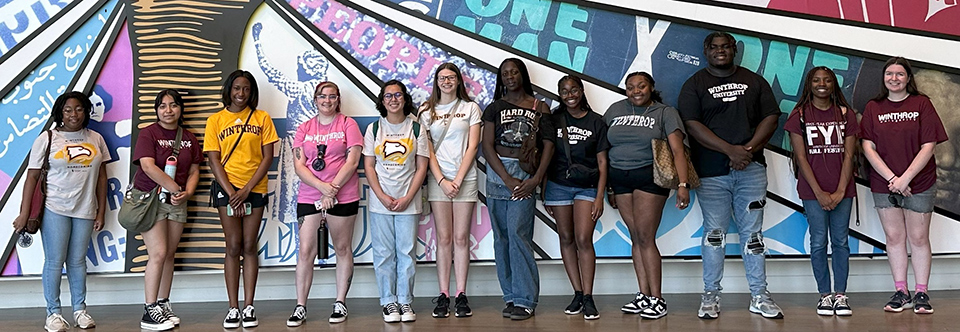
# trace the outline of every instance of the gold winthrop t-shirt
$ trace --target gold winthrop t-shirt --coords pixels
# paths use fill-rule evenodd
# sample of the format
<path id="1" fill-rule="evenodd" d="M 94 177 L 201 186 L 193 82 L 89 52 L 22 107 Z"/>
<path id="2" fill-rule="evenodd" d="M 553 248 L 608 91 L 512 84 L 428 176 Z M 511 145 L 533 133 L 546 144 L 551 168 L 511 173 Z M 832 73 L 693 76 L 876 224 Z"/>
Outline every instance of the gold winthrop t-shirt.
<path id="1" fill-rule="evenodd" d="M 246 121 L 251 112 L 251 108 L 246 108 L 240 112 L 234 113 L 224 109 L 209 117 L 206 124 L 203 151 L 220 151 L 221 161 L 225 160 L 239 137 L 240 141 L 224 167 L 230 183 L 237 187 L 242 187 L 250 181 L 263 158 L 261 147 L 265 145 L 274 143 L 279 140 L 273 122 L 268 113 L 262 110 L 255 110 L 248 123 Z M 267 193 L 267 178 L 265 175 L 252 191 L 263 194 Z M 241 137 L 241 132 L 245 132 Z"/>

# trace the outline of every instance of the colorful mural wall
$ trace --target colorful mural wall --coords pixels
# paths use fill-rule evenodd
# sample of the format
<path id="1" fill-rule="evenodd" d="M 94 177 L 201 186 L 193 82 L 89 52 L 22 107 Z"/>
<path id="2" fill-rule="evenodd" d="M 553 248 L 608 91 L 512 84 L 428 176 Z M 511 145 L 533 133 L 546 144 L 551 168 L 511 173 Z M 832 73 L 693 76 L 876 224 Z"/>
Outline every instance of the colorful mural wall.
<path id="1" fill-rule="evenodd" d="M 115 219 L 131 174 L 130 151 L 139 130 L 155 121 L 152 98 L 162 88 L 178 88 L 186 98 L 185 126 L 202 140 L 206 118 L 221 109 L 219 90 L 221 81 L 237 67 L 253 72 L 260 86 L 260 107 L 272 115 L 280 138 L 269 174 L 270 200 L 260 232 L 260 258 L 263 266 L 294 266 L 297 256 L 296 198 L 299 181 L 293 170 L 291 144 L 296 127 L 317 113 L 311 97 L 317 82 L 334 81 L 341 87 L 343 113 L 356 119 L 363 129 L 378 117 L 373 101 L 384 81 L 395 79 L 405 82 L 417 104 L 427 99 L 434 70 L 442 62 L 453 62 L 463 70 L 469 92 L 483 108 L 491 102 L 497 67 L 506 56 L 521 57 L 531 66 L 537 96 L 555 104 L 556 77 L 577 72 L 589 86 L 590 99 L 610 102 L 593 105 L 599 113 L 621 96 L 624 76 L 633 71 L 652 72 L 667 103 L 675 105 L 680 86 L 693 73 L 706 66 L 701 46 L 704 35 L 726 27 L 677 23 L 625 10 L 609 10 L 559 1 L 533 0 L 370 0 L 338 1 L 314 0 L 207 2 L 101 0 L 83 7 L 64 1 L 0 1 L 0 36 L 7 50 L 17 53 L 17 42 L 39 43 L 44 51 L 37 60 L 0 80 L 0 113 L 8 119 L 0 126 L 0 183 L 2 220 L 12 220 L 19 211 L 22 179 L 32 141 L 50 125 L 50 106 L 59 93 L 77 89 L 91 95 L 96 105 L 90 127 L 104 135 L 110 150 L 107 227 L 92 237 L 87 261 L 91 272 L 141 272 L 147 259 L 141 236 L 123 230 Z M 883 58 L 865 58 L 844 53 L 843 48 L 791 43 L 740 32 L 738 63 L 769 80 L 782 110 L 781 127 L 768 144 L 770 186 L 763 230 L 772 257 L 808 254 L 807 223 L 800 210 L 788 158 L 791 148 L 782 133 L 782 124 L 800 94 L 804 73 L 814 66 L 829 66 L 838 73 L 843 91 L 859 110 L 877 90 Z M 215 210 L 207 206 L 211 175 L 205 162 L 201 167 L 201 187 L 189 204 L 190 216 L 175 260 L 179 270 L 221 269 L 224 252 L 223 236 Z M 954 198 L 960 191 L 960 162 L 954 140 L 937 147 L 940 182 L 937 193 L 935 253 L 960 253 L 960 245 L 951 240 L 960 234 L 960 204 Z M 680 211 L 668 203 L 657 236 L 663 256 L 699 256 L 702 227 L 699 206 Z M 960 73 L 922 69 L 916 74 L 921 90 L 931 96 L 951 136 L 959 135 Z M 4 251 L 0 261 L 3 276 L 40 274 L 43 234 L 35 234 L 33 246 L 18 248 L 12 229 L 0 229 Z M 629 257 L 629 234 L 617 211 L 608 207 L 594 232 L 598 257 Z M 867 196 L 861 200 L 860 223 L 852 223 L 851 250 L 858 254 L 883 254 L 883 233 Z M 351 254 L 361 263 L 372 262 L 365 180 L 361 172 L 361 211 L 357 218 L 353 251 L 319 259 L 318 264 L 334 263 L 338 255 Z M 483 203 L 476 208 L 471 239 L 473 260 L 493 259 L 491 225 Z M 560 258 L 555 223 L 539 208 L 535 232 L 536 252 L 541 259 Z M 84 17 L 65 30 L 63 40 L 37 40 L 30 37 L 57 22 L 54 8 Z M 426 215 L 420 220 L 418 255 L 421 261 L 433 261 L 436 247 L 433 221 Z M 727 246 L 729 255 L 741 252 L 737 245 Z M 18 24 L 26 14 L 29 24 Z"/>

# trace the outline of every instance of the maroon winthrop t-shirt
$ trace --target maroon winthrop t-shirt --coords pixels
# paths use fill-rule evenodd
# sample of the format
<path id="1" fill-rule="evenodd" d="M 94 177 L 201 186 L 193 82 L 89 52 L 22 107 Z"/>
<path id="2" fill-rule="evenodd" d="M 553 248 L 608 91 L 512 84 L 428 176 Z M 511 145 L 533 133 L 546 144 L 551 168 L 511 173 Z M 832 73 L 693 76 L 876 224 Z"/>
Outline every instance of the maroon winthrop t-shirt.
<path id="1" fill-rule="evenodd" d="M 929 99 L 925 96 L 911 95 L 905 101 L 895 102 L 887 100 L 868 102 L 861 120 L 861 137 L 874 142 L 879 156 L 895 174 L 902 174 L 907 169 L 921 149 L 921 145 L 930 142 L 940 143 L 948 139 L 940 118 Z M 936 167 L 935 158 L 931 159 L 910 183 L 911 193 L 921 193 L 932 187 L 936 180 Z M 870 180 L 872 193 L 889 193 L 887 181 L 871 168 Z"/>
<path id="2" fill-rule="evenodd" d="M 838 188 L 845 150 L 844 141 L 846 137 L 858 135 L 859 129 L 854 110 L 847 109 L 845 116 L 836 106 L 824 111 L 810 106 L 803 110 L 803 116 L 805 124 L 801 124 L 800 114 L 796 109 L 790 114 L 784 127 L 789 132 L 798 134 L 804 137 L 807 159 L 821 189 L 828 193 L 835 192 Z M 797 190 L 801 199 L 808 200 L 817 199 L 810 185 L 803 176 L 798 176 Z M 852 177 L 846 185 L 845 197 L 856 197 L 855 185 Z M 795 145 L 794 149 L 804 149 Z"/>
<path id="3" fill-rule="evenodd" d="M 172 155 L 177 131 L 164 129 L 157 122 L 140 130 L 134 151 L 133 160 L 134 165 L 139 165 L 140 158 L 147 157 L 155 157 L 155 164 L 163 171 L 168 156 Z M 184 128 L 181 138 L 181 148 L 178 158 L 175 182 L 182 187 L 185 187 L 191 164 L 198 164 L 204 159 L 197 138 L 189 131 Z M 144 191 L 154 189 L 158 185 L 146 175 L 142 169 L 138 169 L 134 179 L 134 187 Z"/>

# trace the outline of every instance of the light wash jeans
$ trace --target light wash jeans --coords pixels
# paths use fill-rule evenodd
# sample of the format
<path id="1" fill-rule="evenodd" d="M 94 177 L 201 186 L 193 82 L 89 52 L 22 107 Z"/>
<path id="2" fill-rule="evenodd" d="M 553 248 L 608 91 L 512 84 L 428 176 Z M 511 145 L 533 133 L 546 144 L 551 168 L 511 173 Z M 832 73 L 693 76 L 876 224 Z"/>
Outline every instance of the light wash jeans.
<path id="1" fill-rule="evenodd" d="M 697 191 L 698 199 L 703 215 L 703 233 L 701 246 L 703 269 L 704 290 L 711 292 L 720 291 L 724 265 L 726 236 L 732 218 L 738 229 L 742 257 L 751 294 L 755 296 L 766 292 L 765 258 L 766 248 L 763 242 L 762 230 L 763 211 L 767 186 L 766 167 L 756 162 L 752 162 L 743 170 L 731 170 L 727 175 L 701 178 L 701 186 Z"/>
<path id="2" fill-rule="evenodd" d="M 810 240 L 810 255 L 813 271 L 820 295 L 831 293 L 830 272 L 827 263 L 827 248 L 828 231 L 832 252 L 832 262 L 834 277 L 834 290 L 839 293 L 845 293 L 848 279 L 850 249 L 848 243 L 850 214 L 852 206 L 852 198 L 845 198 L 831 211 L 824 211 L 817 200 L 802 200 L 809 226 Z"/>
<path id="3" fill-rule="evenodd" d="M 536 209 L 536 203 L 533 197 L 520 200 L 511 200 L 512 191 L 506 187 L 502 179 L 488 165 L 487 170 L 486 203 L 490 216 L 494 234 L 495 263 L 504 301 L 524 308 L 536 308 L 539 298 L 539 274 L 533 251 L 534 216 Z M 509 158 L 500 158 L 507 172 L 517 179 L 526 179 L 531 176 L 522 170 L 517 159 Z"/>
<path id="4" fill-rule="evenodd" d="M 61 313 L 60 293 L 63 267 L 66 262 L 66 271 L 71 297 L 73 311 L 85 310 L 86 282 L 87 263 L 86 256 L 89 246 L 93 229 L 94 220 L 69 217 L 60 215 L 47 209 L 45 209 L 40 231 L 44 253 L 44 263 L 42 273 L 42 284 L 46 306 L 46 314 Z"/>
<path id="5" fill-rule="evenodd" d="M 380 295 L 380 305 L 384 306 L 390 303 L 411 304 L 414 298 L 413 293 L 414 288 L 416 260 L 415 253 L 415 246 L 420 214 L 390 215 L 370 212 L 374 267 Z"/>

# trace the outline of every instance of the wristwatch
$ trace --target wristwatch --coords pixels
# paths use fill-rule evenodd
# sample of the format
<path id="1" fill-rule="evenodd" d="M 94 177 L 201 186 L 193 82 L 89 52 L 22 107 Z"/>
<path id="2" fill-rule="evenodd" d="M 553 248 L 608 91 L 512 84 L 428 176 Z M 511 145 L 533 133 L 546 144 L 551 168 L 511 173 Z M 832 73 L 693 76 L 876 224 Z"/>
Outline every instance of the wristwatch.
<path id="1" fill-rule="evenodd" d="M 678 184 L 678 188 L 685 188 L 690 189 L 690 184 L 685 182 L 682 182 Z"/>

